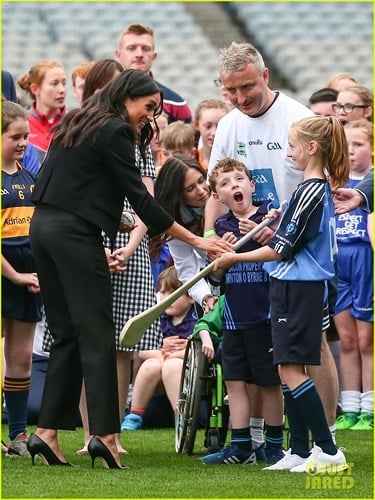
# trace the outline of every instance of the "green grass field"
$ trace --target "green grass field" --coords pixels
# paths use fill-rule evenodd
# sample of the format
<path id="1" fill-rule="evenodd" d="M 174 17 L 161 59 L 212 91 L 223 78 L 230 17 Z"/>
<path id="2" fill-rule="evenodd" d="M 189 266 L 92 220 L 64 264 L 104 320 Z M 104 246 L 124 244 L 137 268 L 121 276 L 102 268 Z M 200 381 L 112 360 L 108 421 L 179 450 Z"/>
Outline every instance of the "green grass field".
<path id="1" fill-rule="evenodd" d="M 351 469 L 340 475 L 320 475 L 292 474 L 288 472 L 262 471 L 263 464 L 252 465 L 208 466 L 197 460 L 203 441 L 202 430 L 197 436 L 194 456 L 176 454 L 174 448 L 174 429 L 148 430 L 124 433 L 122 441 L 129 454 L 122 461 L 131 468 L 123 471 L 103 469 L 101 461 L 97 460 L 95 470 L 91 468 L 90 457 L 76 457 L 74 452 L 82 446 L 82 428 L 76 432 L 60 432 L 60 442 L 68 460 L 80 466 L 76 468 L 47 467 L 39 460 L 33 468 L 30 459 L 2 458 L 2 498 L 103 498 L 253 498 L 373 498 L 373 435 L 368 432 L 342 431 L 337 433 L 338 445 L 346 448 L 346 456 Z M 2 426 L 3 436 L 7 436 L 7 427 Z"/>

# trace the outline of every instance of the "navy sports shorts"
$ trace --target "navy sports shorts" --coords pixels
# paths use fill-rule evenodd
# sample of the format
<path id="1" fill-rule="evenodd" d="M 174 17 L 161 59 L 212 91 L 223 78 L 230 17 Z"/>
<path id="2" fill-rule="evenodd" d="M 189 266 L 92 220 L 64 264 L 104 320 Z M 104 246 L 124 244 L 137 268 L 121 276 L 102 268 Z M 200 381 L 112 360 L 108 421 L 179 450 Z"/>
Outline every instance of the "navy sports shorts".
<path id="1" fill-rule="evenodd" d="M 261 386 L 272 386 L 280 384 L 277 368 L 273 365 L 273 353 L 271 331 L 271 326 L 269 321 L 258 324 L 253 327 L 241 330 L 224 330 L 222 342 L 222 358 L 223 378 L 227 381 L 243 381 Z"/>
<path id="2" fill-rule="evenodd" d="M 42 319 L 42 298 L 40 293 L 36 294 L 29 292 L 26 286 L 18 286 L 3 276 L 2 277 L 2 318 L 11 319 L 25 322 L 36 323 Z M 17 247 L 10 247 L 2 246 L 2 253 L 3 255 L 13 267 L 16 271 L 28 273 L 36 272 L 34 261 L 29 246 Z"/>
<path id="3" fill-rule="evenodd" d="M 271 278 L 270 285 L 271 318 L 272 330 L 272 339 L 274 351 L 274 364 L 285 364 L 320 365 L 320 357 L 323 320 L 325 281 L 286 281 Z"/>

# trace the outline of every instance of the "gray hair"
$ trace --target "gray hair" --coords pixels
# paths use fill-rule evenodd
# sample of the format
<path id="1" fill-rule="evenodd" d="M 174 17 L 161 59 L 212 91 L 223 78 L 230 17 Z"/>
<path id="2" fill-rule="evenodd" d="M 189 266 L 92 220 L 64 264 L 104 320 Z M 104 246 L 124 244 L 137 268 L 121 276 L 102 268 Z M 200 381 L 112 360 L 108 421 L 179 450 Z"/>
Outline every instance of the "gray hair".
<path id="1" fill-rule="evenodd" d="M 228 74 L 236 73 L 243 70 L 249 63 L 253 64 L 260 73 L 264 70 L 265 66 L 262 55 L 260 53 L 254 46 L 249 43 L 245 42 L 242 43 L 232 42 L 230 46 L 222 49 L 220 49 L 219 58 L 219 68 L 221 73 Z"/>

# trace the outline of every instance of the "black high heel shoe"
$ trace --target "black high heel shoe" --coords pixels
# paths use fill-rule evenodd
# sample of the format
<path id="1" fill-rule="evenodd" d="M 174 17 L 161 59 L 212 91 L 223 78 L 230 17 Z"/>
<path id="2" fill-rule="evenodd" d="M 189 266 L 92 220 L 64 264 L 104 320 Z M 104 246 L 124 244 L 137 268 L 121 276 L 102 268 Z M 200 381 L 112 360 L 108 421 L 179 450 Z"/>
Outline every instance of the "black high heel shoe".
<path id="1" fill-rule="evenodd" d="M 56 466 L 56 465 L 63 466 L 73 466 L 73 464 L 66 462 L 62 462 L 45 442 L 35 434 L 31 434 L 27 441 L 27 448 L 31 456 L 32 460 L 32 464 L 34 465 L 35 455 L 38 455 L 42 457 L 47 465 Z"/>
<path id="2" fill-rule="evenodd" d="M 88 444 L 88 451 L 90 455 L 92 463 L 92 467 L 94 468 L 94 464 L 96 457 L 102 458 L 104 466 L 111 469 L 128 469 L 128 466 L 118 465 L 109 449 L 98 437 L 95 436 L 91 438 Z"/>

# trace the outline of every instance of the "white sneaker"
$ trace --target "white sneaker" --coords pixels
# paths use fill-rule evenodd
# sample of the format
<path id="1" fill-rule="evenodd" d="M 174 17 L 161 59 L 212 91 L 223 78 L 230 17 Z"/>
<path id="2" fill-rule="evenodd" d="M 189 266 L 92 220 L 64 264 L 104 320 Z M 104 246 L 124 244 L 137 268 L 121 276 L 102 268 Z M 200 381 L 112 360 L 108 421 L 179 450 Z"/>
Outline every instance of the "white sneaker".
<path id="1" fill-rule="evenodd" d="M 336 455 L 331 455 L 324 453 L 320 447 L 315 444 L 313 448 L 312 448 L 310 456 L 301 464 L 294 467 L 289 471 L 294 472 L 307 472 L 316 474 L 317 473 L 330 473 L 339 472 L 347 469 L 348 468 L 345 457 L 342 451 L 338 449 Z"/>
<path id="2" fill-rule="evenodd" d="M 306 458 L 300 457 L 300 456 L 296 454 L 292 454 L 290 448 L 286 453 L 285 451 L 284 457 L 274 464 L 264 468 L 261 470 L 290 470 L 295 467 L 301 464 L 305 464 Z"/>

